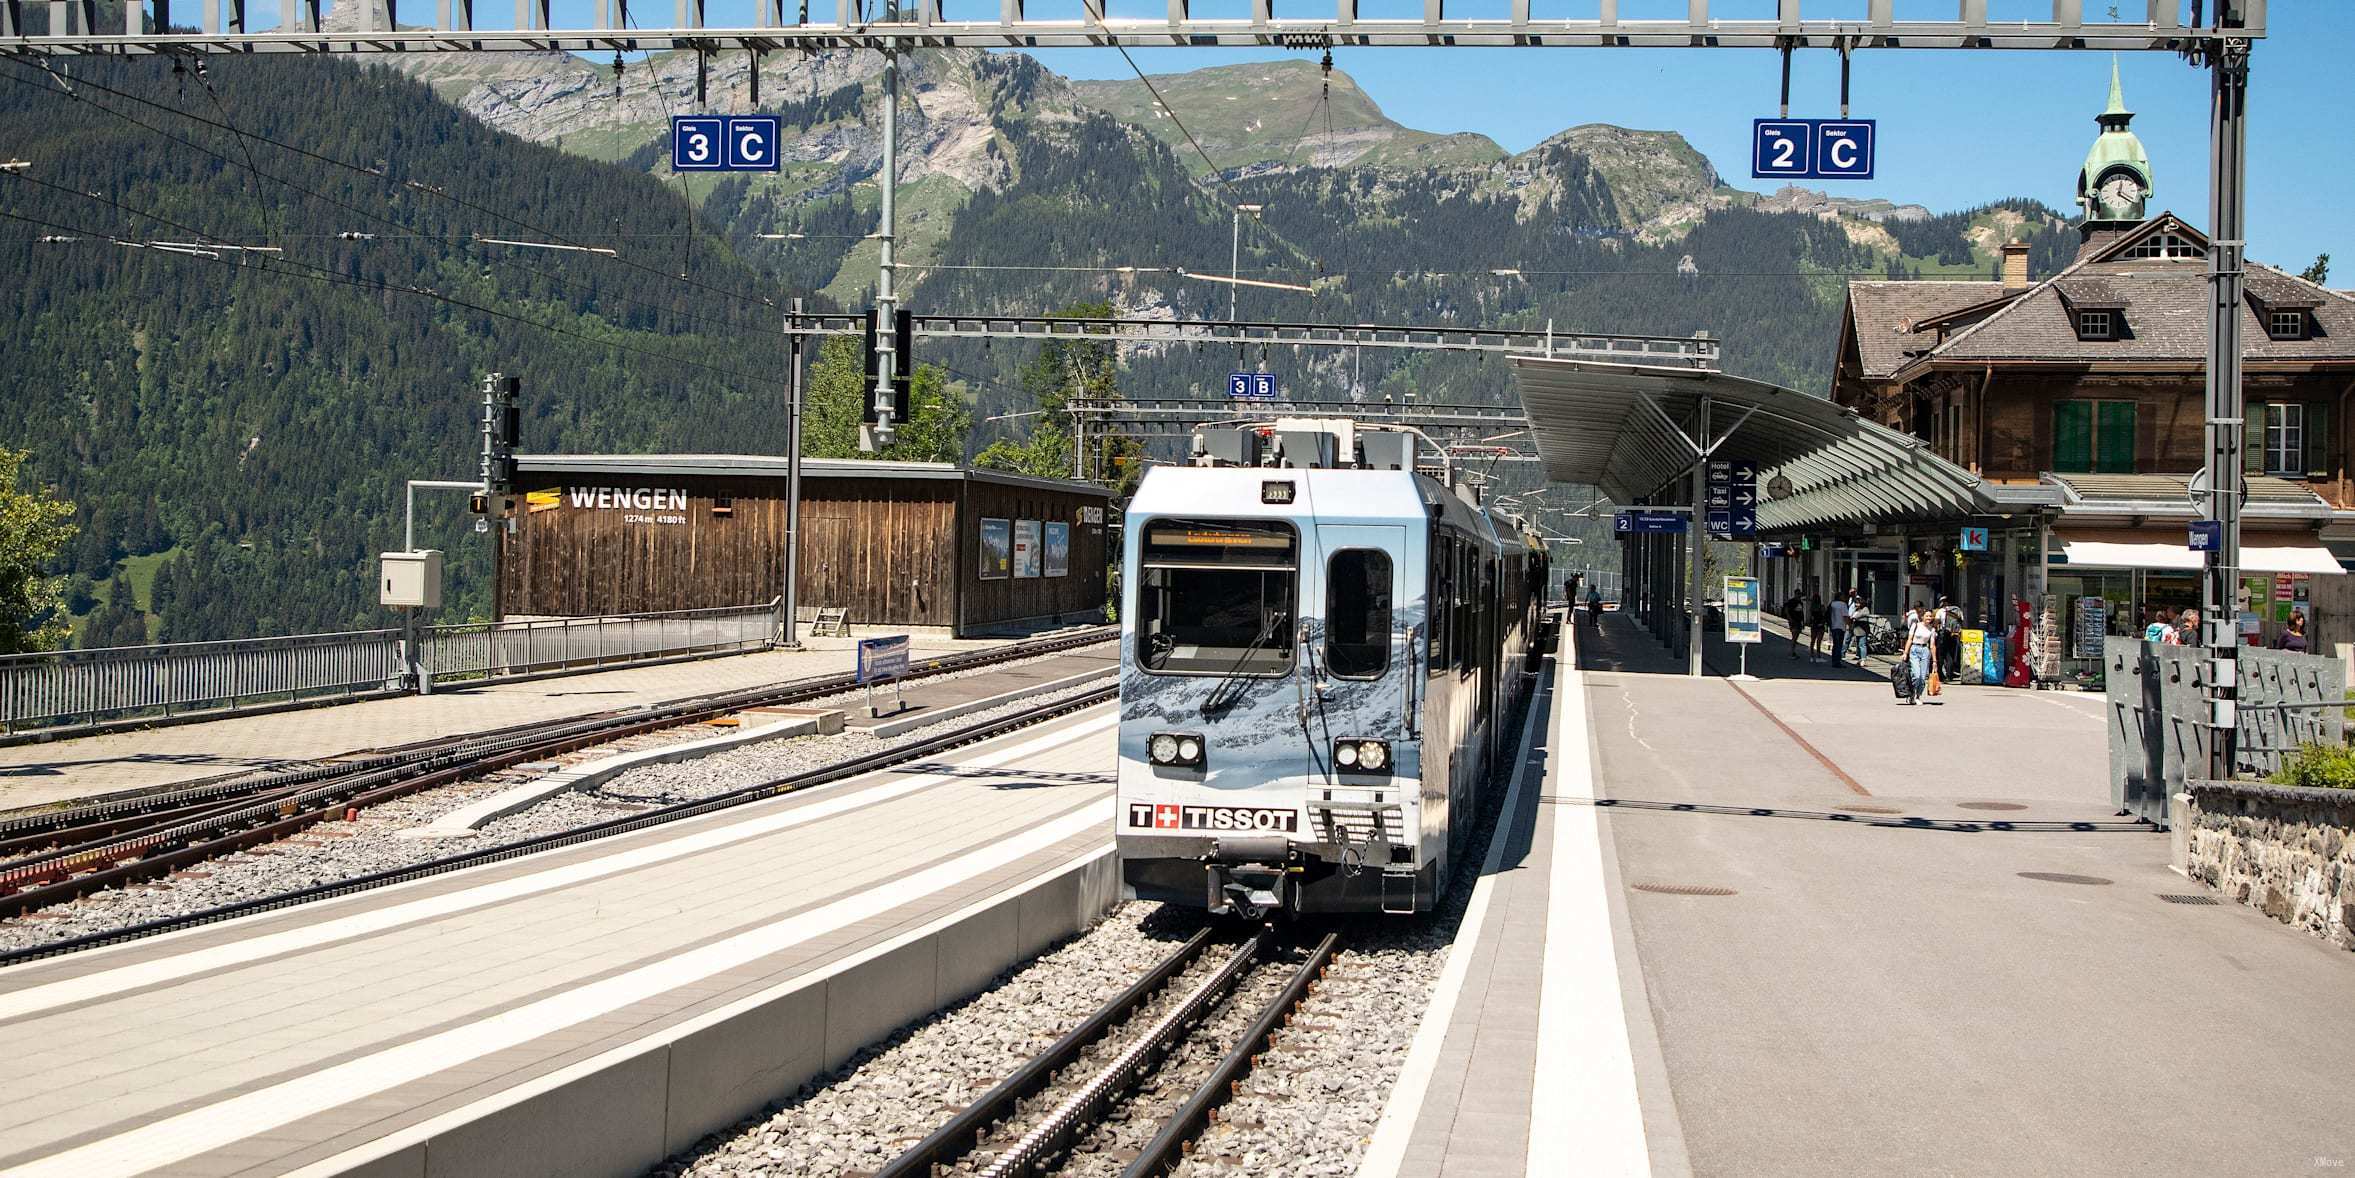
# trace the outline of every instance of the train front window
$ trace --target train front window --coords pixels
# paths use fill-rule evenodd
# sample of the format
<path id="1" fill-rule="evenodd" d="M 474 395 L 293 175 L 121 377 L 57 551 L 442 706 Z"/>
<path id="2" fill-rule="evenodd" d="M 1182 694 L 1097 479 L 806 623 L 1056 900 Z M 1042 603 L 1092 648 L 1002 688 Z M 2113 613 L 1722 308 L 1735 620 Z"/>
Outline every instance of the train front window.
<path id="1" fill-rule="evenodd" d="M 1329 562 L 1325 636 L 1328 668 L 1336 678 L 1378 678 L 1387 667 L 1392 621 L 1392 566 L 1388 554 L 1374 549 L 1348 549 L 1334 555 Z"/>
<path id="2" fill-rule="evenodd" d="M 1157 520 L 1147 525 L 1139 575 L 1138 659 L 1148 671 L 1173 674 L 1276 675 L 1289 672 L 1293 663 L 1298 540 L 1291 526 L 1279 523 L 1230 521 Z"/>

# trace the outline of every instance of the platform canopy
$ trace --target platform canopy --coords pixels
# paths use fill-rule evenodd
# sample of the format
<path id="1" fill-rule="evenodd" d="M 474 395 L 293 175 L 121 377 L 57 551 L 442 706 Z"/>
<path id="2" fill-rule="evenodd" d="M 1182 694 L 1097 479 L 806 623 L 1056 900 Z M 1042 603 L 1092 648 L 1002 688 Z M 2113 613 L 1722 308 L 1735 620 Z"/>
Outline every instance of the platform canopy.
<path id="1" fill-rule="evenodd" d="M 1757 507 L 1761 531 L 1853 522 L 1951 519 L 2028 510 L 2052 495 L 2040 488 L 1998 488 L 1933 453 L 1919 438 L 1869 422 L 1830 401 L 1774 385 L 1712 371 L 1537 357 L 1515 357 L 1514 376 L 1541 460 L 1552 480 L 1594 485 L 1622 504 L 1652 494 L 1683 503 L 1686 487 L 1678 482 L 1701 456 L 1757 463 L 1763 488 L 1778 477 L 1789 480 L 1788 494 L 1768 498 Z"/>

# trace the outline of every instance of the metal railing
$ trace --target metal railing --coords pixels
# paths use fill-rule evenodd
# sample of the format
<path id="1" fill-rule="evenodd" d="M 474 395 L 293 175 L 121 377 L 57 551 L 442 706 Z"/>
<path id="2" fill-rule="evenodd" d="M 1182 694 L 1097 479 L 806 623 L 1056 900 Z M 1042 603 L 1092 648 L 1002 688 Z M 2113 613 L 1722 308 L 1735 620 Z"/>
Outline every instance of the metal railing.
<path id="1" fill-rule="evenodd" d="M 764 648 L 775 641 L 777 618 L 775 601 L 766 604 L 642 614 L 421 627 L 419 664 L 435 683 L 473 678 L 590 670 L 622 663 Z"/>
<path id="2" fill-rule="evenodd" d="M 0 734 L 50 734 L 199 713 L 219 715 L 330 697 L 357 698 L 401 693 L 419 686 L 404 666 L 401 630 L 384 630 L 66 651 L 0 656 Z M 776 605 L 759 605 L 617 616 L 420 627 L 418 662 L 432 682 L 449 683 L 522 675 L 558 674 L 675 657 L 765 648 L 776 639 Z"/>

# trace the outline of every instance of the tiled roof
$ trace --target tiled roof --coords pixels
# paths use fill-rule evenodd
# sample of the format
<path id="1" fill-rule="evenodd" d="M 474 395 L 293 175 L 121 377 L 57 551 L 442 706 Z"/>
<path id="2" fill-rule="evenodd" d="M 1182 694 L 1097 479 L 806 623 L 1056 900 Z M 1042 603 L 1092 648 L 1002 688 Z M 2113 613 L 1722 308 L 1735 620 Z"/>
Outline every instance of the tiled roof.
<path id="1" fill-rule="evenodd" d="M 1950 335 L 1942 346 L 1916 342 L 1910 348 L 1930 348 L 1911 361 L 1914 366 L 1939 360 L 2168 361 L 2199 362 L 2205 359 L 2208 340 L 2208 267 L 2204 259 L 2129 259 L 2120 256 L 2140 233 L 2129 233 L 2110 240 L 2104 250 L 2082 259 L 1973 325 Z M 2259 263 L 2248 264 L 2249 286 L 2286 299 L 2299 292 L 2311 299 L 2317 328 L 2300 340 L 2271 339 L 2253 304 L 2245 299 L 2241 308 L 2244 355 L 2253 360 L 2355 360 L 2355 300 Z M 2082 295 L 2090 305 L 2123 306 L 2115 339 L 2079 339 L 2070 301 Z M 2166 213 L 2144 224 L 2147 230 L 2168 222 L 2169 231 L 2189 231 L 2176 218 Z M 1901 342 L 1894 348 L 1902 354 L 1910 346 Z"/>
<path id="2" fill-rule="evenodd" d="M 2002 292 L 2001 283 L 1986 281 L 1852 281 L 1848 287 L 1849 315 L 1865 378 L 1888 377 L 1936 341 L 1935 334 L 1917 337 L 1910 332 L 1915 323 L 1989 300 Z"/>

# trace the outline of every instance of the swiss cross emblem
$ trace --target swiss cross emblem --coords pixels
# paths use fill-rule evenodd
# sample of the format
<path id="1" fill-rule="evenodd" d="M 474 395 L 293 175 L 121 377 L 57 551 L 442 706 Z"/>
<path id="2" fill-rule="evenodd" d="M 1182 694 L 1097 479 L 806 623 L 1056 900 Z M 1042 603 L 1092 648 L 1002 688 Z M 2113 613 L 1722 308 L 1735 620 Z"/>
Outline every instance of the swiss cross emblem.
<path id="1" fill-rule="evenodd" d="M 1177 805 L 1165 804 L 1155 806 L 1154 823 L 1155 828 L 1172 829 L 1179 827 L 1180 809 Z"/>

